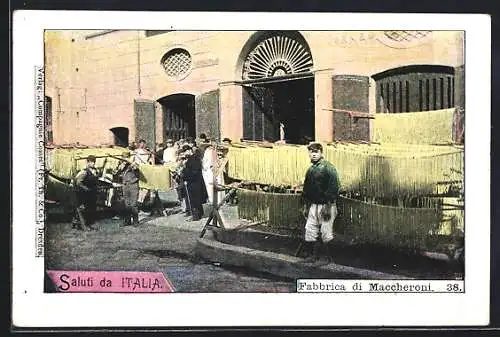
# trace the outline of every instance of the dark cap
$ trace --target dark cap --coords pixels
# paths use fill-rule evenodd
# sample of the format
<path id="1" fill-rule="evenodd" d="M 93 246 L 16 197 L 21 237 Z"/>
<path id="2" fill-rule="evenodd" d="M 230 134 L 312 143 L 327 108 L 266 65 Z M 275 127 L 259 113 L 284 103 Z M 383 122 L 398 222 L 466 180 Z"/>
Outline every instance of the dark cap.
<path id="1" fill-rule="evenodd" d="M 315 142 L 308 144 L 307 149 L 310 151 L 319 151 L 323 152 L 323 148 L 322 144 Z"/>
<path id="2" fill-rule="evenodd" d="M 217 153 L 222 153 L 224 154 L 229 152 L 229 148 L 227 146 L 223 146 L 219 145 L 218 147 L 217 145 Z"/>
<path id="3" fill-rule="evenodd" d="M 181 148 L 181 152 L 186 152 L 184 151 L 190 150 L 192 149 L 192 145 L 190 144 L 183 144 Z"/>
<path id="4" fill-rule="evenodd" d="M 89 162 L 93 162 L 95 163 L 96 161 L 96 157 L 94 155 L 90 155 L 87 157 L 87 161 Z"/>

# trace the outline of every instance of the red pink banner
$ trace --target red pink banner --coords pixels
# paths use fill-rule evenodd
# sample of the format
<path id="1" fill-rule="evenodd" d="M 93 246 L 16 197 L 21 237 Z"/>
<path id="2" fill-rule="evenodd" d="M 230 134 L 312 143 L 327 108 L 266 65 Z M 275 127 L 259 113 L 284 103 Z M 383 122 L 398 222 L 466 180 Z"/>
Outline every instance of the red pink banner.
<path id="1" fill-rule="evenodd" d="M 163 293 L 174 292 L 175 289 L 171 282 L 160 272 L 141 272 L 119 271 L 71 271 L 52 270 L 46 271 L 58 292 L 87 292 L 92 293 L 96 292 L 115 293 Z"/>

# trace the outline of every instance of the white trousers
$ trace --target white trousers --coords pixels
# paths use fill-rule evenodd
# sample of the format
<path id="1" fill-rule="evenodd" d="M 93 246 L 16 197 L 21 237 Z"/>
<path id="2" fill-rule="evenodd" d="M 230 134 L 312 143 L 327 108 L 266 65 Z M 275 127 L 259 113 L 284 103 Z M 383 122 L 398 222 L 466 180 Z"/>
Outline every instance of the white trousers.
<path id="1" fill-rule="evenodd" d="M 204 180 L 208 196 L 208 201 L 210 204 L 213 203 L 214 195 L 214 178 L 213 174 L 210 169 L 210 171 L 203 171 L 202 173 Z M 217 199 L 219 203 L 222 199 L 223 199 L 225 195 L 224 191 L 221 191 L 217 192 Z M 220 176 L 216 178 L 216 182 L 219 184 L 223 184 L 223 178 Z"/>
<path id="2" fill-rule="evenodd" d="M 208 202 L 211 203 L 213 202 L 213 187 L 214 189 L 213 182 L 213 173 L 210 171 L 212 170 L 203 170 L 202 173 L 206 189 L 208 196 Z"/>
<path id="3" fill-rule="evenodd" d="M 324 243 L 331 241 L 334 237 L 333 232 L 333 224 L 335 219 L 337 215 L 337 208 L 336 203 L 333 203 L 331 207 L 331 217 L 328 221 L 324 221 L 321 217 L 321 211 L 325 205 L 323 204 L 312 204 L 309 209 L 308 215 L 305 227 L 305 241 L 310 242 L 318 241 L 317 240 L 320 232 L 321 234 L 321 238 Z"/>
<path id="4" fill-rule="evenodd" d="M 144 202 L 147 195 L 149 191 L 148 189 L 140 188 L 139 190 L 138 199 L 137 201 L 141 203 L 143 203 Z"/>

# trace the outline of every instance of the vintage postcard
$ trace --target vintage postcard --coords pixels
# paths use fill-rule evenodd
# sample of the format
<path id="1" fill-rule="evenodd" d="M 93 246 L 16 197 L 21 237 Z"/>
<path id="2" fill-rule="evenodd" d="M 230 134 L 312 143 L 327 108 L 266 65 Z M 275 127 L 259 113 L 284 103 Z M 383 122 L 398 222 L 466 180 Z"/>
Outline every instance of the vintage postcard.
<path id="1" fill-rule="evenodd" d="M 412 326 L 486 325 L 489 321 L 489 213 L 490 18 L 483 15 L 378 14 L 53 12 L 19 11 L 14 14 L 13 145 L 13 324 L 18 327 L 251 326 Z"/>

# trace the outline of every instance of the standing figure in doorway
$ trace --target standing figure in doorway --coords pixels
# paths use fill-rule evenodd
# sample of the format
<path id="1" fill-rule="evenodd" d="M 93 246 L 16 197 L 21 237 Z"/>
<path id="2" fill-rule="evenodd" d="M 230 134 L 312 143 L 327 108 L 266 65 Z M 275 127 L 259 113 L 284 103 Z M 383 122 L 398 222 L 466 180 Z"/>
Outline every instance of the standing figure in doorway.
<path id="1" fill-rule="evenodd" d="M 279 126 L 280 134 L 280 141 L 285 141 L 285 127 L 283 122 L 280 122 Z"/>
<path id="2" fill-rule="evenodd" d="M 331 251 L 329 243 L 334 238 L 333 225 L 337 212 L 336 201 L 339 194 L 339 181 L 336 169 L 332 164 L 323 157 L 323 146 L 319 143 L 312 143 L 307 146 L 311 163 L 311 165 L 306 173 L 304 183 L 302 196 L 303 200 L 303 214 L 307 219 L 305 227 L 305 246 L 308 256 L 305 262 L 312 263 L 319 265 L 331 262 Z M 323 244 L 317 240 L 320 235 Z M 321 255 L 327 259 L 322 260 Z M 323 254 L 320 254 L 323 247 Z"/>

